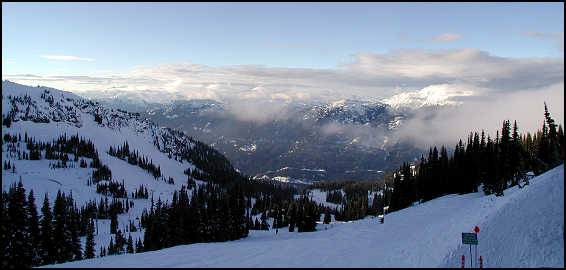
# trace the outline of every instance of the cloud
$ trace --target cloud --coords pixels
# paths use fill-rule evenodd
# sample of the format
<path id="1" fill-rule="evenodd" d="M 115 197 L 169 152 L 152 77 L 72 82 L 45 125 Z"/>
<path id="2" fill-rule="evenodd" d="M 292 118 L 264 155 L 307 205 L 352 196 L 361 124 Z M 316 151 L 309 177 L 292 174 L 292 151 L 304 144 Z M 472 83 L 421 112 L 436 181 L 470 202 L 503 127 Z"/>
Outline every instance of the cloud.
<path id="1" fill-rule="evenodd" d="M 419 89 L 433 84 L 454 83 L 463 83 L 488 88 L 513 91 L 519 88 L 529 88 L 551 84 L 562 81 L 564 77 L 563 59 L 553 58 L 513 58 L 497 57 L 476 49 L 454 49 L 433 51 L 409 49 L 395 51 L 387 54 L 356 54 L 356 61 L 346 65 L 356 71 L 364 78 L 371 78 L 374 82 L 389 86 L 395 86 L 403 84 Z"/>
<path id="2" fill-rule="evenodd" d="M 555 41 L 557 49 L 563 54 L 564 52 L 564 34 L 562 33 L 546 33 L 531 31 L 522 33 L 524 36 L 541 39 L 549 39 Z"/>
<path id="3" fill-rule="evenodd" d="M 562 33 L 544 33 L 532 31 L 527 32 L 523 33 L 523 35 L 530 37 L 545 39 L 562 39 L 564 38 L 564 34 Z"/>
<path id="4" fill-rule="evenodd" d="M 3 78 L 35 85 L 39 83 L 59 82 L 59 85 L 47 85 L 77 92 L 86 91 L 102 91 L 116 85 L 128 86 L 123 91 L 136 91 L 143 89 L 160 92 L 165 96 L 178 96 L 186 98 L 207 98 L 223 100 L 242 99 L 283 99 L 293 101 L 329 101 L 356 96 L 363 98 L 370 97 L 380 99 L 388 98 L 399 93 L 399 88 L 404 92 L 418 91 L 432 85 L 464 85 L 478 89 L 488 89 L 493 92 L 506 91 L 516 91 L 522 89 L 542 87 L 558 83 L 564 80 L 563 58 L 510 58 L 494 56 L 482 51 L 474 49 L 425 50 L 419 49 L 404 49 L 381 54 L 358 53 L 353 55 L 354 61 L 341 64 L 339 68 L 329 69 L 270 67 L 258 65 L 247 65 L 212 67 L 194 63 L 171 63 L 148 67 L 138 67 L 122 73 L 83 75 L 49 75 L 3 74 Z"/>
<path id="5" fill-rule="evenodd" d="M 431 42 L 451 42 L 462 38 L 462 35 L 459 34 L 451 31 L 449 31 L 434 37 L 429 40 Z"/>
<path id="6" fill-rule="evenodd" d="M 30 85 L 44 85 L 69 91 L 88 93 L 92 96 L 101 95 L 106 91 L 117 93 L 132 93 L 148 102 L 168 102 L 175 99 L 212 99 L 235 105 L 228 108 L 238 119 L 263 122 L 284 117 L 289 104 L 305 102 L 331 102 L 339 99 L 350 98 L 386 100 L 394 97 L 410 99 L 424 104 L 443 102 L 461 105 L 421 118 L 417 118 L 407 125 L 406 139 L 416 140 L 410 134 L 421 134 L 430 141 L 435 140 L 444 141 L 443 136 L 460 138 L 466 135 L 471 127 L 498 126 L 505 117 L 518 120 L 520 127 L 537 128 L 541 124 L 539 115 L 533 111 L 531 116 L 524 113 L 532 108 L 538 110 L 544 99 L 551 104 L 563 99 L 564 69 L 564 58 L 512 58 L 495 56 L 475 48 L 438 50 L 406 49 L 393 51 L 381 54 L 359 53 L 353 55 L 353 60 L 333 69 L 267 67 L 260 65 L 243 65 L 214 67 L 193 63 L 174 63 L 137 67 L 123 73 L 95 74 L 90 76 L 68 75 L 2 74 L 3 79 Z M 563 117 L 563 105 L 550 104 L 551 109 Z M 457 128 L 451 128 L 438 123 L 451 123 Z M 437 123 L 429 123 L 426 119 L 435 119 Z M 439 133 L 443 129 L 455 131 Z"/>
<path id="7" fill-rule="evenodd" d="M 459 139 L 465 140 L 470 132 L 478 131 L 480 134 L 483 128 L 493 139 L 500 128 L 503 120 L 517 120 L 520 133 L 533 132 L 542 128 L 544 117 L 544 101 L 548 104 L 551 115 L 558 123 L 564 124 L 564 82 L 559 83 L 536 89 L 525 89 L 514 92 L 493 92 L 489 95 L 468 97 L 462 98 L 464 102 L 458 106 L 437 107 L 437 108 L 419 111 L 416 115 L 403 124 L 396 132 L 394 138 L 401 141 L 409 141 L 425 149 L 432 146 L 443 144 L 452 148 Z"/>
<path id="8" fill-rule="evenodd" d="M 238 120 L 253 122 L 260 124 L 266 123 L 273 120 L 286 120 L 292 118 L 291 111 L 288 103 L 277 100 L 247 100 L 244 99 L 240 100 L 236 100 L 225 105 L 226 112 L 228 112 Z"/>
<path id="9" fill-rule="evenodd" d="M 77 61 L 95 61 L 95 59 L 90 58 L 86 58 L 74 56 L 70 56 L 54 55 L 42 55 L 39 57 L 52 60 Z"/>

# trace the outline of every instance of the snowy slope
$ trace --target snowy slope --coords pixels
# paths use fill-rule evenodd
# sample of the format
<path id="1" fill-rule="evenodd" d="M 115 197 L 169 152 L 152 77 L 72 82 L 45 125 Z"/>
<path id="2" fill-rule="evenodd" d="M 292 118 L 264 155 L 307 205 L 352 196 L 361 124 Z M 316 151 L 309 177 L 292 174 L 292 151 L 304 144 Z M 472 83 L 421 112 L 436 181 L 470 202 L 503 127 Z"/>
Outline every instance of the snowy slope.
<path id="1" fill-rule="evenodd" d="M 3 105 L 2 111 L 4 116 L 15 106 L 19 107 L 19 114 L 24 114 L 25 110 L 21 104 L 10 104 L 7 100 L 7 96 L 30 96 L 33 103 L 31 116 L 46 115 L 48 119 L 51 111 L 58 111 L 53 109 L 59 103 L 61 108 L 72 108 L 63 111 L 62 121 L 55 121 L 52 117 L 48 123 L 35 122 L 23 120 L 21 115 L 16 116 L 20 120 L 12 123 L 10 128 L 2 127 L 2 134 L 27 134 L 35 139 L 48 142 L 66 133 L 69 136 L 77 134 L 81 137 L 92 140 L 98 151 L 101 162 L 108 165 L 112 171 L 113 179 L 121 182 L 122 178 L 129 181 L 124 182 L 128 191 L 132 191 L 142 183 L 150 184 L 155 197 L 168 197 L 174 189 L 179 189 L 186 181 L 187 176 L 183 173 L 186 168 L 195 169 L 194 165 L 185 160 L 181 162 L 169 158 L 165 151 L 171 148 L 171 141 L 180 140 L 169 130 L 161 128 L 132 114 L 108 109 L 98 104 L 93 104 L 71 93 L 42 87 L 38 89 L 5 81 L 2 83 Z M 164 178 L 173 177 L 176 181 L 174 186 L 161 181 L 157 181 L 149 174 L 141 168 L 133 166 L 122 160 L 111 156 L 106 153 L 109 147 L 122 145 L 127 140 L 131 149 L 136 149 L 142 154 L 151 158 L 155 164 L 161 166 Z M 65 178 L 71 169 L 49 170 L 47 166 L 48 160 L 31 161 L 27 160 L 16 160 L 12 159 L 18 169 L 16 176 L 36 174 L 45 178 Z M 45 101 L 39 97 L 43 90 L 49 90 L 56 100 L 55 106 L 51 106 Z M 3 187 L 7 187 L 12 181 L 5 181 L 4 178 L 12 179 L 11 172 L 3 172 Z M 81 173 L 90 174 L 90 169 L 82 169 L 77 166 L 75 176 L 80 178 Z M 99 113 L 103 117 L 102 125 L 95 122 L 93 113 Z M 71 112 L 77 117 L 75 121 L 68 121 L 66 116 Z M 184 144 L 189 148 L 193 145 L 185 138 L 180 138 L 186 140 Z M 154 140 L 159 140 L 160 148 L 155 147 Z M 167 141 L 163 138 L 173 137 Z M 26 189 L 26 179 L 23 178 Z M 3 156 L 3 160 L 9 159 Z M 48 170 L 37 170 L 41 168 Z M 77 190 L 81 187 L 79 183 Z"/>
<path id="2" fill-rule="evenodd" d="M 32 87 L 18 84 L 3 80 L 2 85 L 2 118 L 10 116 L 12 120 L 10 127 L 2 126 L 2 138 L 6 134 L 23 136 L 16 149 L 27 151 L 23 138 L 25 133 L 39 141 L 50 142 L 64 134 L 68 136 L 77 135 L 93 142 L 98 152 L 101 163 L 107 165 L 112 172 L 113 180 L 124 184 L 129 195 L 142 185 L 148 188 L 150 199 L 129 199 L 135 203 L 129 212 L 118 215 L 119 225 L 127 238 L 129 233 L 126 228 L 130 220 L 138 226 L 136 218 L 140 217 L 144 208 L 150 209 L 152 194 L 155 199 L 170 200 L 174 190 L 179 190 L 182 185 L 187 185 L 187 175 L 183 172 L 188 168 L 195 169 L 194 165 L 186 160 L 178 161 L 169 157 L 167 152 L 179 153 L 193 147 L 193 143 L 185 136 L 157 126 L 135 114 L 109 109 L 97 103 L 86 100 L 71 93 L 45 87 Z M 74 168 L 52 169 L 48 166 L 53 160 L 26 160 L 11 156 L 5 143 L 2 147 L 2 161 L 9 161 L 17 167 L 15 173 L 10 170 L 2 170 L 2 190 L 8 190 L 11 185 L 21 179 L 27 194 L 33 188 L 37 207 L 40 209 L 46 192 L 52 207 L 58 190 L 72 195 L 79 208 L 92 199 L 98 203 L 104 195 L 96 193 L 96 185 L 87 186 L 87 182 L 94 168 L 80 168 L 76 163 Z M 122 145 L 127 140 L 131 150 L 136 149 L 140 154 L 150 158 L 156 166 L 160 166 L 163 179 L 156 179 L 144 169 L 131 165 L 125 161 L 107 154 L 109 147 Z M 97 220 L 96 251 L 97 256 L 101 246 L 108 246 L 110 241 L 109 220 Z M 131 232 L 134 241 L 143 237 L 143 231 Z M 173 185 L 164 181 L 170 177 L 176 181 Z M 99 115 L 102 119 L 101 123 L 95 122 L 95 115 Z M 154 145 L 155 141 L 159 142 L 159 148 Z M 91 159 L 85 158 L 89 164 Z"/>
<path id="3" fill-rule="evenodd" d="M 531 180 L 531 184 L 522 189 L 515 187 L 505 190 L 505 197 L 486 196 L 481 192 L 462 195 L 449 195 L 386 215 L 384 225 L 371 216 L 359 221 L 343 223 L 338 221 L 330 225 L 318 224 L 316 233 L 290 233 L 283 228 L 277 235 L 272 231 L 250 231 L 249 237 L 235 241 L 219 243 L 203 243 L 174 247 L 157 251 L 136 254 L 113 256 L 55 265 L 57 267 L 455 267 L 460 267 L 460 256 L 467 253 L 468 247 L 461 244 L 461 232 L 471 232 L 476 224 L 482 229 L 479 235 L 479 250 L 484 259 L 484 267 L 564 267 L 564 164 Z"/>
<path id="4" fill-rule="evenodd" d="M 480 226 L 481 230 L 478 236 L 479 246 L 479 253 L 483 258 L 484 265 L 491 267 L 564 267 L 564 166 L 562 165 L 538 177 L 537 181 L 521 190 L 515 188 L 505 191 L 504 200 L 491 200 L 484 203 L 492 205 L 491 212 L 484 223 Z M 463 253 L 468 259 L 469 248 L 467 245 L 459 248 L 447 259 L 445 266 L 449 267 L 461 259 Z"/>

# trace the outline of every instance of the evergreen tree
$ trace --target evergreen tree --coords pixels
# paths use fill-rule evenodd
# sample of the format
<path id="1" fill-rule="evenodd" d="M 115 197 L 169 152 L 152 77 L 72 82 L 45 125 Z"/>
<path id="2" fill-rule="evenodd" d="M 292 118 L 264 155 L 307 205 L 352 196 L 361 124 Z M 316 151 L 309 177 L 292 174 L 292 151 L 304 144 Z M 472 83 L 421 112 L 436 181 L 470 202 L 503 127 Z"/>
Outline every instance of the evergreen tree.
<path id="1" fill-rule="evenodd" d="M 42 215 L 40 222 L 40 235 L 39 239 L 38 244 L 40 255 L 42 261 L 41 264 L 51 264 L 55 263 L 55 257 L 56 251 L 53 244 L 54 240 L 53 231 L 53 217 L 50 206 L 47 192 L 44 197 L 43 205 L 41 209 Z"/>
<path id="2" fill-rule="evenodd" d="M 26 206 L 27 202 L 26 201 L 25 190 L 20 178 L 20 180 L 17 185 L 11 186 L 8 195 L 8 219 L 10 223 L 8 231 L 9 233 L 7 249 L 5 254 L 3 254 L 7 260 L 7 264 L 9 268 L 31 267 L 32 257 L 32 248 L 30 241 L 30 235 L 28 225 Z"/>
<path id="3" fill-rule="evenodd" d="M 261 225 L 257 218 L 255 218 L 254 226 L 254 230 L 261 230 Z"/>
<path id="4" fill-rule="evenodd" d="M 94 231 L 94 222 L 92 219 L 88 222 L 87 233 L 86 243 L 85 250 L 85 258 L 87 259 L 94 258 L 95 256 L 95 250 Z"/>
<path id="5" fill-rule="evenodd" d="M 61 263 L 66 262 L 72 259 L 72 251 L 70 248 L 72 239 L 70 234 L 69 225 L 66 220 L 68 215 L 67 214 L 67 207 L 65 199 L 63 194 L 59 191 L 58 191 L 53 210 L 54 223 L 53 240 L 52 244 L 55 249 L 55 263 Z"/>
<path id="6" fill-rule="evenodd" d="M 108 248 L 108 250 L 107 254 L 109 255 L 113 255 L 117 254 L 113 238 L 111 236 L 110 242 Z"/>
<path id="7" fill-rule="evenodd" d="M 329 224 L 331 221 L 331 216 L 329 208 L 326 208 L 323 222 L 325 224 Z"/>
<path id="8" fill-rule="evenodd" d="M 267 222 L 267 215 L 263 212 L 260 219 L 261 219 L 260 230 L 269 230 L 269 226 Z"/>
<path id="9" fill-rule="evenodd" d="M 557 126 L 555 122 L 551 117 L 547 106 L 544 102 L 545 111 L 544 116 L 545 116 L 545 120 L 548 125 L 548 134 L 546 138 L 542 139 L 546 141 L 546 147 L 547 147 L 546 151 L 548 156 L 542 160 L 548 164 L 549 168 L 552 168 L 559 164 L 561 160 L 561 148 L 557 130 Z"/>
<path id="10" fill-rule="evenodd" d="M 114 249 L 115 254 L 123 254 L 124 252 L 124 247 L 127 243 L 127 242 L 121 231 L 122 230 L 117 230 L 116 235 L 116 239 Z"/>
<path id="11" fill-rule="evenodd" d="M 136 243 L 135 249 L 135 253 L 139 253 L 144 251 L 143 245 L 141 241 L 142 240 L 138 238 L 137 242 Z"/>
<path id="12" fill-rule="evenodd" d="M 28 196 L 28 201 L 27 199 L 28 205 L 27 209 L 28 211 L 28 223 L 30 231 L 30 242 L 32 249 L 32 266 L 36 266 L 41 265 L 41 259 L 40 250 L 38 246 L 40 239 L 39 219 L 34 197 L 33 190 L 31 190 Z"/>
<path id="13" fill-rule="evenodd" d="M 8 195 L 4 189 L 2 192 L 2 200 L 1 204 L 2 210 L 0 213 L 2 217 L 2 221 L 0 224 L 0 266 L 5 269 L 9 266 L 9 261 L 5 254 L 7 254 L 8 250 L 8 242 L 11 235 L 10 231 L 11 221 L 8 214 Z"/>
<path id="14" fill-rule="evenodd" d="M 131 234 L 130 234 L 127 241 L 127 248 L 126 252 L 129 253 L 134 253 L 133 238 L 132 240 Z"/>
<path id="15" fill-rule="evenodd" d="M 69 228 L 71 236 L 71 240 L 70 247 L 72 254 L 72 260 L 82 260 L 83 254 L 81 244 L 79 237 L 79 217 L 78 210 L 74 207 L 69 209 L 69 217 L 68 219 L 70 223 Z M 69 205 L 73 205 L 72 193 L 70 199 L 68 203 Z"/>
<path id="16" fill-rule="evenodd" d="M 116 234 L 117 232 L 118 225 L 117 214 L 113 211 L 111 214 L 110 232 L 112 234 Z"/>
<path id="17" fill-rule="evenodd" d="M 294 202 L 290 202 L 286 217 L 288 217 L 289 225 L 289 232 L 294 232 L 296 221 L 296 207 Z"/>

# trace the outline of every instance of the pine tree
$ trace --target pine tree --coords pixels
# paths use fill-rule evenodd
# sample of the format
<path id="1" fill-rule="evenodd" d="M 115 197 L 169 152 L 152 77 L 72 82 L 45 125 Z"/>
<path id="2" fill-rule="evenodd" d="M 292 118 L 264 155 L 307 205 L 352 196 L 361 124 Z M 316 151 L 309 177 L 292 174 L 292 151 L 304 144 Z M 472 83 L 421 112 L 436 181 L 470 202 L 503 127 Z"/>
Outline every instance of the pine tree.
<path id="1" fill-rule="evenodd" d="M 113 238 L 111 236 L 110 242 L 108 248 L 108 255 L 114 255 L 116 254 L 116 250 Z"/>
<path id="2" fill-rule="evenodd" d="M 111 215 L 110 232 L 112 234 L 116 234 L 117 232 L 118 225 L 117 214 L 114 212 L 112 212 Z"/>
<path id="3" fill-rule="evenodd" d="M 325 224 L 329 224 L 331 221 L 331 216 L 329 208 L 326 208 L 323 222 Z M 375 199 L 374 202 L 375 204 Z"/>
<path id="4" fill-rule="evenodd" d="M 548 156 L 542 161 L 546 161 L 550 168 L 554 167 L 560 163 L 561 159 L 561 148 L 557 130 L 557 126 L 554 120 L 550 117 L 550 113 L 545 102 L 544 104 L 545 110 L 544 117 L 545 115 L 545 120 L 548 125 L 548 135 L 546 139 L 547 148 Z"/>
<path id="5" fill-rule="evenodd" d="M 116 239 L 114 249 L 115 247 L 115 254 L 123 254 L 124 252 L 124 245 L 126 244 L 126 240 L 123 235 L 121 231 L 122 230 L 117 230 L 116 235 Z"/>
<path id="6" fill-rule="evenodd" d="M 25 191 L 21 179 L 16 186 L 15 184 L 10 188 L 8 200 L 8 216 L 10 223 L 9 230 L 11 237 L 8 238 L 8 248 L 6 254 L 2 254 L 8 259 L 8 267 L 24 267 L 26 268 L 31 266 L 32 262 L 32 248 L 30 241 L 30 236 L 26 211 L 27 205 Z"/>
<path id="7" fill-rule="evenodd" d="M 141 241 L 142 240 L 138 238 L 137 242 L 136 243 L 135 249 L 135 253 L 139 253 L 144 251 L 143 245 Z"/>
<path id="8" fill-rule="evenodd" d="M 70 215 L 68 219 L 70 223 L 69 227 L 71 238 L 70 248 L 72 253 L 72 257 L 71 260 L 82 260 L 83 254 L 81 244 L 79 237 L 79 215 L 78 211 L 75 206 L 69 209 L 69 215 Z M 69 199 L 68 205 L 73 205 L 72 193 Z"/>
<path id="9" fill-rule="evenodd" d="M 41 209 L 42 215 L 40 222 L 40 236 L 39 240 L 38 245 L 40 252 L 40 256 L 42 261 L 41 264 L 53 264 L 55 261 L 55 256 L 56 252 L 53 244 L 54 240 L 53 231 L 53 216 L 51 211 L 47 192 L 44 197 L 43 205 Z"/>
<path id="10" fill-rule="evenodd" d="M 32 266 L 37 266 L 41 264 L 41 260 L 40 251 L 38 247 L 39 239 L 40 239 L 39 220 L 37 209 L 33 192 L 33 190 L 31 190 L 28 196 L 28 201 L 27 199 L 28 204 L 27 208 L 28 214 L 28 221 L 30 237 L 30 242 L 32 249 Z"/>
<path id="11" fill-rule="evenodd" d="M 85 258 L 87 259 L 94 258 L 95 256 L 95 250 L 94 231 L 94 222 L 92 219 L 88 222 L 87 233 L 86 243 L 85 250 Z"/>
<path id="12" fill-rule="evenodd" d="M 70 234 L 69 225 L 66 220 L 68 215 L 66 202 L 63 194 L 59 191 L 58 191 L 53 210 L 54 223 L 53 240 L 52 244 L 55 249 L 55 263 L 62 263 L 71 260 L 72 256 L 72 250 L 70 250 L 71 242 L 72 240 Z"/>
<path id="13" fill-rule="evenodd" d="M 289 203 L 289 207 L 286 215 L 289 219 L 289 232 L 294 232 L 296 219 L 296 207 L 294 202 Z"/>
<path id="14" fill-rule="evenodd" d="M 11 221 L 8 214 L 8 194 L 3 189 L 2 193 L 1 202 L 2 211 L 0 213 L 2 217 L 2 222 L 0 222 L 0 266 L 3 268 L 7 268 L 9 264 L 8 258 L 4 255 L 8 253 L 8 241 L 12 234 L 10 232 Z"/>
<path id="15" fill-rule="evenodd" d="M 260 218 L 261 220 L 260 229 L 263 230 L 269 230 L 269 226 L 267 222 L 267 216 L 264 211 L 261 216 Z"/>
<path id="16" fill-rule="evenodd" d="M 134 253 L 133 239 L 132 238 L 130 233 L 127 241 L 127 248 L 126 252 L 129 253 Z"/>
<path id="17" fill-rule="evenodd" d="M 255 230 L 261 230 L 261 225 L 257 218 L 255 218 L 254 227 Z"/>

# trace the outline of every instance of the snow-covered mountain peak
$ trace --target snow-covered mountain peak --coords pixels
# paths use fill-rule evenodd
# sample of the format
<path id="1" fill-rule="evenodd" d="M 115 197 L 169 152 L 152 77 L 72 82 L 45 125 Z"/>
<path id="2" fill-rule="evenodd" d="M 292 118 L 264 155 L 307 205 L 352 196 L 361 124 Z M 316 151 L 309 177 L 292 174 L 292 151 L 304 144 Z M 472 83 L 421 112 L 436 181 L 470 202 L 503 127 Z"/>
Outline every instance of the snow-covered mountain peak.
<path id="1" fill-rule="evenodd" d="M 383 99 L 382 102 L 389 105 L 394 108 L 410 108 L 415 109 L 423 107 L 432 106 L 458 105 L 462 103 L 451 99 L 454 97 L 469 96 L 473 95 L 473 91 L 465 89 L 456 89 L 452 85 L 442 84 L 440 85 L 434 85 L 426 87 L 418 91 L 400 93 L 389 98 Z"/>

